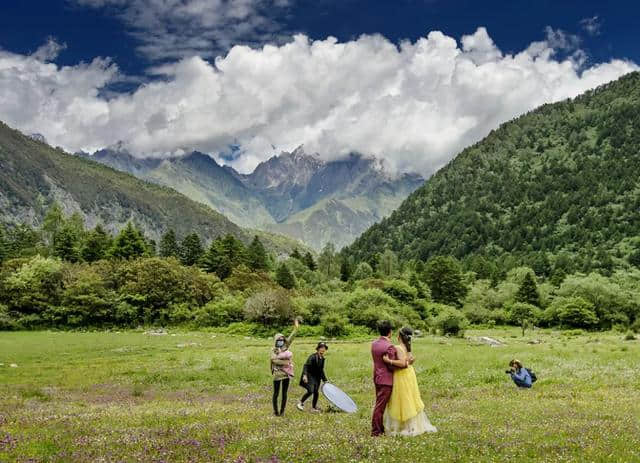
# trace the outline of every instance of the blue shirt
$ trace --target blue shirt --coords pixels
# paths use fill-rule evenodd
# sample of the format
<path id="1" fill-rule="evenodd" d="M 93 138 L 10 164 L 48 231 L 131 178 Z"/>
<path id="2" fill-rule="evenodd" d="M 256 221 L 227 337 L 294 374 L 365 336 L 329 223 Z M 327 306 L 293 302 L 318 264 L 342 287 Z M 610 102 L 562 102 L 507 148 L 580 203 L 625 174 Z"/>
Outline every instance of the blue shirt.
<path id="1" fill-rule="evenodd" d="M 511 373 L 511 377 L 518 386 L 522 387 L 526 387 L 530 388 L 532 385 L 532 380 L 530 374 L 526 368 L 519 368 L 515 373 Z"/>

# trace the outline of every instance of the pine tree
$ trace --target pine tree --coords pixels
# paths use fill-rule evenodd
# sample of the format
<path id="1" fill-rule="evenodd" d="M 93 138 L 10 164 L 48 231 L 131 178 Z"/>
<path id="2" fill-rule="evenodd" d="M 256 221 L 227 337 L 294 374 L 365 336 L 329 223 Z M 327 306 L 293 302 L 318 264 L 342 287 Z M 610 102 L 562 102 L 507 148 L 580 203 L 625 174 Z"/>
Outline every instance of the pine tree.
<path id="1" fill-rule="evenodd" d="M 233 268 L 239 265 L 243 264 L 247 264 L 247 250 L 245 246 L 241 241 L 237 239 L 232 235 L 228 233 L 222 240 L 222 249 L 223 253 L 229 260 Z"/>
<path id="2" fill-rule="evenodd" d="M 104 259 L 111 244 L 111 238 L 99 223 L 92 231 L 88 233 L 81 251 L 81 258 L 87 262 L 94 262 L 101 259 Z"/>
<path id="3" fill-rule="evenodd" d="M 248 264 L 251 269 L 255 271 L 266 270 L 268 267 L 267 254 L 263 245 L 259 239 L 256 234 L 247 251 L 247 258 Z"/>
<path id="4" fill-rule="evenodd" d="M 247 250 L 241 241 L 237 240 L 233 235 L 228 235 L 223 238 L 217 238 L 211 245 L 203 257 L 201 264 L 203 269 L 210 273 L 215 273 L 219 278 L 223 280 L 230 276 L 234 268 L 239 265 L 247 263 Z"/>
<path id="5" fill-rule="evenodd" d="M 335 246 L 331 243 L 327 243 L 323 249 L 319 257 L 318 262 L 319 269 L 325 274 L 330 278 L 334 270 L 335 262 Z"/>
<path id="6" fill-rule="evenodd" d="M 308 250 L 307 253 L 304 255 L 303 260 L 304 264 L 310 269 L 308 270 L 315 271 L 317 268 L 317 266 L 312 255 Z"/>
<path id="7" fill-rule="evenodd" d="M 55 232 L 53 239 L 53 255 L 67 261 L 74 262 L 78 261 L 79 255 L 79 250 L 80 238 L 77 233 L 76 227 L 74 227 L 72 223 L 66 222 Z"/>
<path id="8" fill-rule="evenodd" d="M 276 273 L 276 282 L 281 286 L 286 289 L 292 289 L 296 287 L 296 283 L 294 275 L 292 274 L 287 265 L 283 261 L 278 267 Z"/>
<path id="9" fill-rule="evenodd" d="M 291 258 L 294 258 L 298 260 L 302 260 L 302 256 L 296 247 L 293 251 L 290 255 Z"/>
<path id="10" fill-rule="evenodd" d="M 433 301 L 459 307 L 462 307 L 462 302 L 468 290 L 464 283 L 460 266 L 457 260 L 451 257 L 438 256 L 433 258 L 428 261 L 425 271 L 425 278 L 430 290 Z"/>
<path id="11" fill-rule="evenodd" d="M 346 282 L 348 282 L 351 278 L 351 268 L 347 259 L 343 259 L 341 264 L 340 271 L 340 277 L 341 281 Z"/>
<path id="12" fill-rule="evenodd" d="M 65 218 L 61 207 L 57 201 L 54 201 L 48 209 L 43 221 L 41 228 L 47 245 L 52 246 L 55 235 L 59 229 L 65 222 Z"/>
<path id="13" fill-rule="evenodd" d="M 119 232 L 114 241 L 109 254 L 116 258 L 128 259 L 137 258 L 145 255 L 147 248 L 146 243 L 142 234 L 131 222 L 128 222 L 126 227 Z"/>
<path id="14" fill-rule="evenodd" d="M 173 229 L 169 229 L 162 237 L 160 242 L 159 251 L 159 255 L 162 257 L 176 257 L 176 258 L 180 256 L 180 248 L 178 243 L 176 237 L 175 233 Z"/>
<path id="15" fill-rule="evenodd" d="M 4 227 L 1 223 L 0 226 L 0 264 L 8 257 L 9 249 L 9 245 L 4 228 Z"/>
<path id="16" fill-rule="evenodd" d="M 379 259 L 380 263 L 380 270 L 383 275 L 387 277 L 392 276 L 396 272 L 398 264 L 398 259 L 393 251 L 386 249 Z"/>
<path id="17" fill-rule="evenodd" d="M 233 269 L 229 257 L 225 256 L 221 238 L 216 238 L 202 258 L 201 265 L 205 272 L 214 273 L 222 280 L 228 277 Z"/>
<path id="18" fill-rule="evenodd" d="M 191 233 L 185 237 L 180 246 L 180 256 L 182 264 L 188 266 L 192 266 L 198 263 L 202 257 L 204 253 L 200 238 L 196 233 Z"/>
<path id="19" fill-rule="evenodd" d="M 538 307 L 540 306 L 540 300 L 537 285 L 532 274 L 527 272 L 516 294 L 516 301 L 532 305 Z"/>

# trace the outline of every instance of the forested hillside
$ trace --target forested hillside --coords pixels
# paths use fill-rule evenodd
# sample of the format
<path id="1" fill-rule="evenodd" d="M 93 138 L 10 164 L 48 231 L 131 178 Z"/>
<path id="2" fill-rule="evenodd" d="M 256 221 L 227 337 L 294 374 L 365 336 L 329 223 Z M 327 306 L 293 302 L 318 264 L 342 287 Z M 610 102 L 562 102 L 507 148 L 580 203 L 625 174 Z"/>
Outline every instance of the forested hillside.
<path id="1" fill-rule="evenodd" d="M 133 220 L 149 238 L 156 240 L 168 229 L 173 229 L 180 238 L 195 232 L 207 242 L 217 237 L 229 234 L 248 242 L 254 234 L 241 228 L 219 213 L 202 204 L 193 201 L 172 189 L 149 183 L 82 157 L 70 155 L 24 135 L 0 122 L 0 221 L 9 224 L 26 224 L 34 226 L 41 223 L 47 210 L 54 201 L 59 202 L 67 213 L 79 212 L 88 227 L 101 224 L 114 233 Z M 266 247 L 281 251 L 289 251 L 297 245 L 293 240 L 283 239 L 271 240 L 268 235 L 263 235 Z"/>
<path id="2" fill-rule="evenodd" d="M 624 266 L 635 248 L 640 230 L 640 74 L 635 72 L 574 99 L 544 106 L 500 127 L 480 142 L 466 149 L 415 192 L 387 219 L 373 226 L 344 252 L 357 260 L 373 260 L 377 254 L 389 248 L 402 258 L 426 260 L 435 255 L 452 255 L 458 258 L 481 256 L 491 259 L 507 255 L 529 265 L 549 260 L 567 267 L 565 272 L 598 270 L 606 274 L 619 265 Z"/>

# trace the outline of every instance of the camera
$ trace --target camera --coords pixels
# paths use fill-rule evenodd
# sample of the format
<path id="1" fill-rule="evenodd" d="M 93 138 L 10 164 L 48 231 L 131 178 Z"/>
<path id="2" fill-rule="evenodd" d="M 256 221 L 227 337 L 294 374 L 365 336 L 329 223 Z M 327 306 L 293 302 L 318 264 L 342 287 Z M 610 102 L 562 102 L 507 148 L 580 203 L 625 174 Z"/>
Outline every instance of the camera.
<path id="1" fill-rule="evenodd" d="M 510 370 L 505 370 L 506 375 L 507 374 L 511 374 L 513 372 Z"/>

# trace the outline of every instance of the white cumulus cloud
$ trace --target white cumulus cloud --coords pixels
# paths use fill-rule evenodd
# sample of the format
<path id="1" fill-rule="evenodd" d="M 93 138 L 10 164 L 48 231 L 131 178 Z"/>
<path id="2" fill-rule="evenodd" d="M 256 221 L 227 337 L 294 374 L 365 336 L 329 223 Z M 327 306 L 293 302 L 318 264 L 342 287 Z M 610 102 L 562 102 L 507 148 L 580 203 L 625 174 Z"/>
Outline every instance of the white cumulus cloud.
<path id="1" fill-rule="evenodd" d="M 133 154 L 161 156 L 195 149 L 211 153 L 225 152 L 231 144 L 241 146 L 233 165 L 243 171 L 250 171 L 257 163 L 283 150 L 289 151 L 303 143 L 308 152 L 317 152 L 325 159 L 336 158 L 354 151 L 383 158 L 394 168 L 430 174 L 466 146 L 477 141 L 501 123 L 540 105 L 574 96 L 639 68 L 635 63 L 616 59 L 587 67 L 573 55 L 560 60 L 554 47 L 575 46 L 573 39 L 551 34 L 516 54 L 503 54 L 483 27 L 461 39 L 461 44 L 440 32 L 432 32 L 416 41 L 397 45 L 378 35 L 366 35 L 343 44 L 332 38 L 314 41 L 301 34 L 282 46 L 267 45 L 258 49 L 236 45 L 212 64 L 199 57 L 189 57 L 153 70 L 162 77 L 126 94 L 100 93 L 106 84 L 119 78 L 116 66 L 105 59 L 63 68 L 34 56 L 23 56 L 0 51 L 0 119 L 28 133 L 39 132 L 51 143 L 70 150 L 92 151 L 121 141 Z"/>

